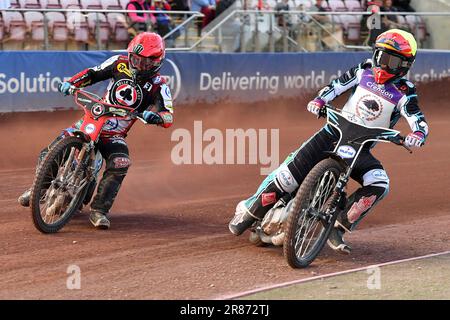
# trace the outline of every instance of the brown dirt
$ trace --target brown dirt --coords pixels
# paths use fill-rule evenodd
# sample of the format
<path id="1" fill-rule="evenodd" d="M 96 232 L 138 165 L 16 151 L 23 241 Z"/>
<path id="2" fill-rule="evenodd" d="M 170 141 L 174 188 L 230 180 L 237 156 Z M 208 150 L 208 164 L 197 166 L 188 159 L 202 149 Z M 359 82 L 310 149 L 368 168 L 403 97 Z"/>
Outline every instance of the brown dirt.
<path id="1" fill-rule="evenodd" d="M 173 129 L 146 127 L 139 123 L 133 129 L 128 140 L 133 163 L 111 214 L 112 228 L 107 232 L 96 231 L 89 224 L 86 213 L 77 216 L 57 235 L 43 235 L 34 229 L 28 210 L 17 206 L 16 198 L 31 182 L 37 153 L 59 132 L 80 116 L 80 112 L 27 113 L 0 115 L 0 134 L 3 138 L 3 155 L 0 159 L 0 299 L 49 298 L 77 299 L 81 298 L 180 299 L 214 298 L 275 283 L 402 258 L 441 251 L 449 249 L 450 175 L 448 160 L 450 153 L 450 110 L 447 106 L 450 96 L 447 82 L 419 86 L 422 108 L 430 125 L 431 135 L 426 146 L 412 155 L 392 145 L 380 145 L 375 152 L 385 166 L 391 178 L 391 193 L 349 238 L 356 252 L 351 256 L 339 256 L 327 250 L 308 270 L 293 270 L 288 267 L 279 248 L 254 248 L 247 240 L 247 236 L 235 237 L 228 233 L 227 224 L 238 201 L 254 192 L 263 177 L 259 173 L 260 165 L 172 165 L 170 153 L 175 143 L 170 140 L 172 131 L 177 128 L 193 129 L 193 120 L 203 120 L 203 129 L 210 128 L 280 128 L 280 161 L 323 125 L 323 120 L 316 120 L 304 110 L 305 99 L 265 103 L 260 105 L 180 106 L 176 112 L 176 124 Z M 67 267 L 76 263 L 81 269 L 81 290 L 66 289 Z M 399 129 L 407 133 L 407 126 L 403 120 Z"/>

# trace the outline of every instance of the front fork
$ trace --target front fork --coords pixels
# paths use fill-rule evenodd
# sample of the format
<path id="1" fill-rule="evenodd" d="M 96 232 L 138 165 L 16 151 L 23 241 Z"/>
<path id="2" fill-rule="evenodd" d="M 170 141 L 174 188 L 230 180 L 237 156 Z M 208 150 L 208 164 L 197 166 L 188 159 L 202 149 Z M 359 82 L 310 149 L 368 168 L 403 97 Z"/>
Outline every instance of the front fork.
<path id="1" fill-rule="evenodd" d="M 339 213 L 339 211 L 344 210 L 346 205 L 347 200 L 346 187 L 349 180 L 349 172 L 341 174 L 337 183 L 335 187 L 332 195 L 330 198 L 330 203 L 326 211 L 326 217 L 327 223 L 331 223 L 335 215 Z"/>

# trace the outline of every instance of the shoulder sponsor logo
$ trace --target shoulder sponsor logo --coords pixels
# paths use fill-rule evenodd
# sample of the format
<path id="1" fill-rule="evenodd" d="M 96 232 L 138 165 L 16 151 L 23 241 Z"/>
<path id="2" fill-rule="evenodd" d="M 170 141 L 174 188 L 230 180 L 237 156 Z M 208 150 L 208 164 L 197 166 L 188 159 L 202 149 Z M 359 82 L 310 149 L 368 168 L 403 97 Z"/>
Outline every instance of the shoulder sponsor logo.
<path id="1" fill-rule="evenodd" d="M 132 75 L 130 71 L 126 65 L 125 63 L 119 63 L 117 66 L 117 70 L 122 73 L 125 73 L 127 76 L 132 77 Z"/>
<path id="2" fill-rule="evenodd" d="M 161 76 L 156 76 L 153 80 L 153 84 L 157 84 L 156 85 L 161 83 L 162 81 L 162 80 Z"/>
<path id="3" fill-rule="evenodd" d="M 356 150 L 352 147 L 347 145 L 343 145 L 338 148 L 337 153 L 340 156 L 345 159 L 350 159 L 354 158 L 356 154 Z"/>

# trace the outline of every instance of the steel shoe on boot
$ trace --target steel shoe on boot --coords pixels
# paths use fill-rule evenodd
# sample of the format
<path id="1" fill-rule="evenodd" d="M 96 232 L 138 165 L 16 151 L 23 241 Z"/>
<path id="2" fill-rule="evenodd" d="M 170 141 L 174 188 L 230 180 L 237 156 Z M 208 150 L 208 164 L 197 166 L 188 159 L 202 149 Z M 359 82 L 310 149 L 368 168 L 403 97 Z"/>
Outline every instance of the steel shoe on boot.
<path id="1" fill-rule="evenodd" d="M 19 195 L 18 201 L 20 205 L 24 207 L 29 207 L 30 205 L 30 201 L 31 191 L 32 190 L 28 189 L 20 196 Z"/>
<path id="2" fill-rule="evenodd" d="M 241 235 L 244 231 L 250 227 L 256 220 L 249 212 L 245 205 L 245 201 L 242 201 L 237 205 L 235 214 L 233 218 L 229 223 L 229 229 L 231 233 L 237 236 Z"/>
<path id="3" fill-rule="evenodd" d="M 331 231 L 328 239 L 327 244 L 335 251 L 346 254 L 350 254 L 351 252 L 351 247 L 344 242 L 343 236 L 345 232 L 341 227 L 334 227 Z"/>
<path id="4" fill-rule="evenodd" d="M 99 229 L 109 229 L 110 225 L 110 222 L 107 217 L 105 213 L 99 211 L 93 210 L 95 211 L 91 211 L 89 218 L 90 222 L 94 225 L 93 226 Z"/>

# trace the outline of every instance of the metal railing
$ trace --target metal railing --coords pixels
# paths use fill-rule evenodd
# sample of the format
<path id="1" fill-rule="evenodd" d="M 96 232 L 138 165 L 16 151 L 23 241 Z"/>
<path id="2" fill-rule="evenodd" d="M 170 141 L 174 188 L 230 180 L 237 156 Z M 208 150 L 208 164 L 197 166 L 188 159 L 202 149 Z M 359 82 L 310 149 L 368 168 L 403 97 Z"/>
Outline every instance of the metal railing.
<path id="1" fill-rule="evenodd" d="M 301 10 L 280 11 L 276 10 L 235 10 L 223 17 L 219 17 L 220 21 L 215 23 L 213 27 L 205 29 L 200 36 L 191 36 L 200 27 L 192 22 L 196 19 L 203 18 L 203 13 L 192 11 L 128 10 L 66 9 L 20 9 L 16 8 L 3 10 L 0 12 L 43 12 L 43 26 L 44 38 L 41 49 L 48 50 L 50 46 L 50 34 L 49 21 L 45 13 L 52 12 L 64 13 L 67 17 L 65 22 L 69 24 L 69 15 L 77 14 L 85 17 L 89 14 L 96 13 L 95 30 L 89 32 L 94 38 L 94 45 L 97 50 L 105 48 L 100 35 L 102 21 L 99 14 L 120 13 L 126 17 L 127 13 L 165 14 L 184 18 L 167 33 L 162 37 L 167 41 L 171 40 L 175 34 L 184 34 L 184 38 L 178 38 L 177 43 L 170 41 L 175 45 L 167 47 L 167 51 L 188 51 L 199 50 L 212 42 L 216 51 L 226 51 L 226 42 L 233 41 L 240 44 L 233 51 L 267 51 L 271 52 L 278 51 L 309 51 L 295 36 L 297 32 L 304 32 L 311 24 L 320 30 L 318 42 L 322 44 L 322 37 L 326 36 L 336 44 L 335 50 L 367 50 L 371 47 L 362 43 L 351 44 L 347 43 L 343 39 L 336 36 L 334 32 L 338 24 L 334 19 L 330 19 L 331 29 L 317 20 L 315 16 L 356 16 L 380 19 L 384 16 L 415 16 L 418 23 L 420 17 L 450 17 L 450 12 L 384 12 L 374 13 L 363 11 L 341 12 L 316 12 Z M 299 21 L 296 25 L 294 32 L 292 26 L 285 22 L 289 19 L 283 19 L 283 25 L 277 24 L 275 19 L 280 16 Z M 225 36 L 228 27 L 234 19 L 238 26 L 233 34 Z M 421 25 L 415 22 L 413 33 L 419 34 Z M 262 16 L 268 18 L 263 22 L 259 21 Z M 72 29 L 67 24 L 68 30 Z M 1 41 L 7 42 L 8 38 Z M 124 27 L 128 27 L 127 21 Z M 305 17 L 308 23 L 304 22 Z"/>
<path id="2" fill-rule="evenodd" d="M 32 21 L 35 22 L 42 22 L 43 24 L 44 36 L 42 48 L 43 49 L 48 51 L 50 42 L 49 21 L 46 13 L 53 12 L 57 12 L 65 14 L 65 22 L 67 25 L 68 30 L 75 28 L 83 21 L 75 21 L 69 20 L 70 15 L 79 14 L 85 18 L 89 13 L 96 13 L 94 37 L 97 48 L 97 50 L 103 49 L 102 42 L 100 36 L 101 23 L 106 22 L 100 19 L 100 14 L 119 13 L 124 15 L 125 20 L 120 22 L 126 29 L 130 28 L 129 22 L 126 17 L 128 12 L 129 13 L 161 14 L 165 14 L 175 16 L 183 16 L 187 17 L 179 24 L 174 26 L 168 33 L 163 36 L 163 39 L 168 39 L 177 32 L 185 31 L 185 38 L 188 38 L 188 27 L 193 21 L 195 19 L 205 17 L 202 13 L 194 11 L 174 11 L 152 10 L 112 10 L 90 9 L 80 9 L 76 8 L 64 9 L 34 9 L 12 8 L 0 10 L 2 12 L 38 12 L 43 14 L 43 21 Z M 2 39 L 1 43 L 8 41 L 8 39 Z M 150 22 L 147 23 L 147 29 L 151 26 Z M 25 17 L 23 21 L 26 26 Z"/>
<path id="3" fill-rule="evenodd" d="M 221 29 L 225 27 L 230 21 L 238 16 L 240 19 L 240 34 L 235 34 L 241 38 L 241 43 L 239 51 L 245 51 L 245 47 L 242 42 L 244 38 L 243 35 L 245 27 L 251 19 L 247 18 L 252 15 L 255 16 L 253 29 L 254 39 L 253 47 L 257 52 L 260 47 L 259 39 L 257 35 L 261 33 L 259 23 L 258 16 L 267 15 L 274 17 L 280 15 L 309 17 L 310 21 L 320 29 L 325 34 L 333 39 L 341 50 L 371 50 L 370 46 L 361 44 L 357 45 L 351 45 L 338 38 L 323 24 L 316 20 L 313 16 L 340 16 L 344 15 L 359 16 L 366 16 L 380 19 L 384 16 L 415 16 L 417 20 L 411 33 L 418 34 L 421 26 L 419 22 L 419 17 L 446 17 L 450 16 L 450 12 L 385 12 L 373 13 L 364 11 L 340 12 L 316 12 L 300 10 L 279 11 L 273 10 L 235 10 L 225 17 L 191 46 L 177 49 L 182 50 L 195 50 L 205 40 L 212 35 L 217 34 L 218 41 L 218 47 L 222 47 L 223 38 Z M 274 34 L 277 32 L 282 35 L 283 51 L 289 51 L 288 44 L 294 45 L 295 51 L 307 51 L 305 48 L 289 35 L 288 27 L 285 23 L 282 27 L 273 25 L 273 19 L 269 19 L 269 31 L 267 32 L 269 39 L 268 51 L 274 52 Z M 331 18 L 332 31 L 335 28 L 336 22 Z M 305 26 L 305 23 L 299 23 L 300 26 Z M 430 36 L 427 33 L 426 37 Z M 405 24 L 404 26 L 410 26 Z"/>

